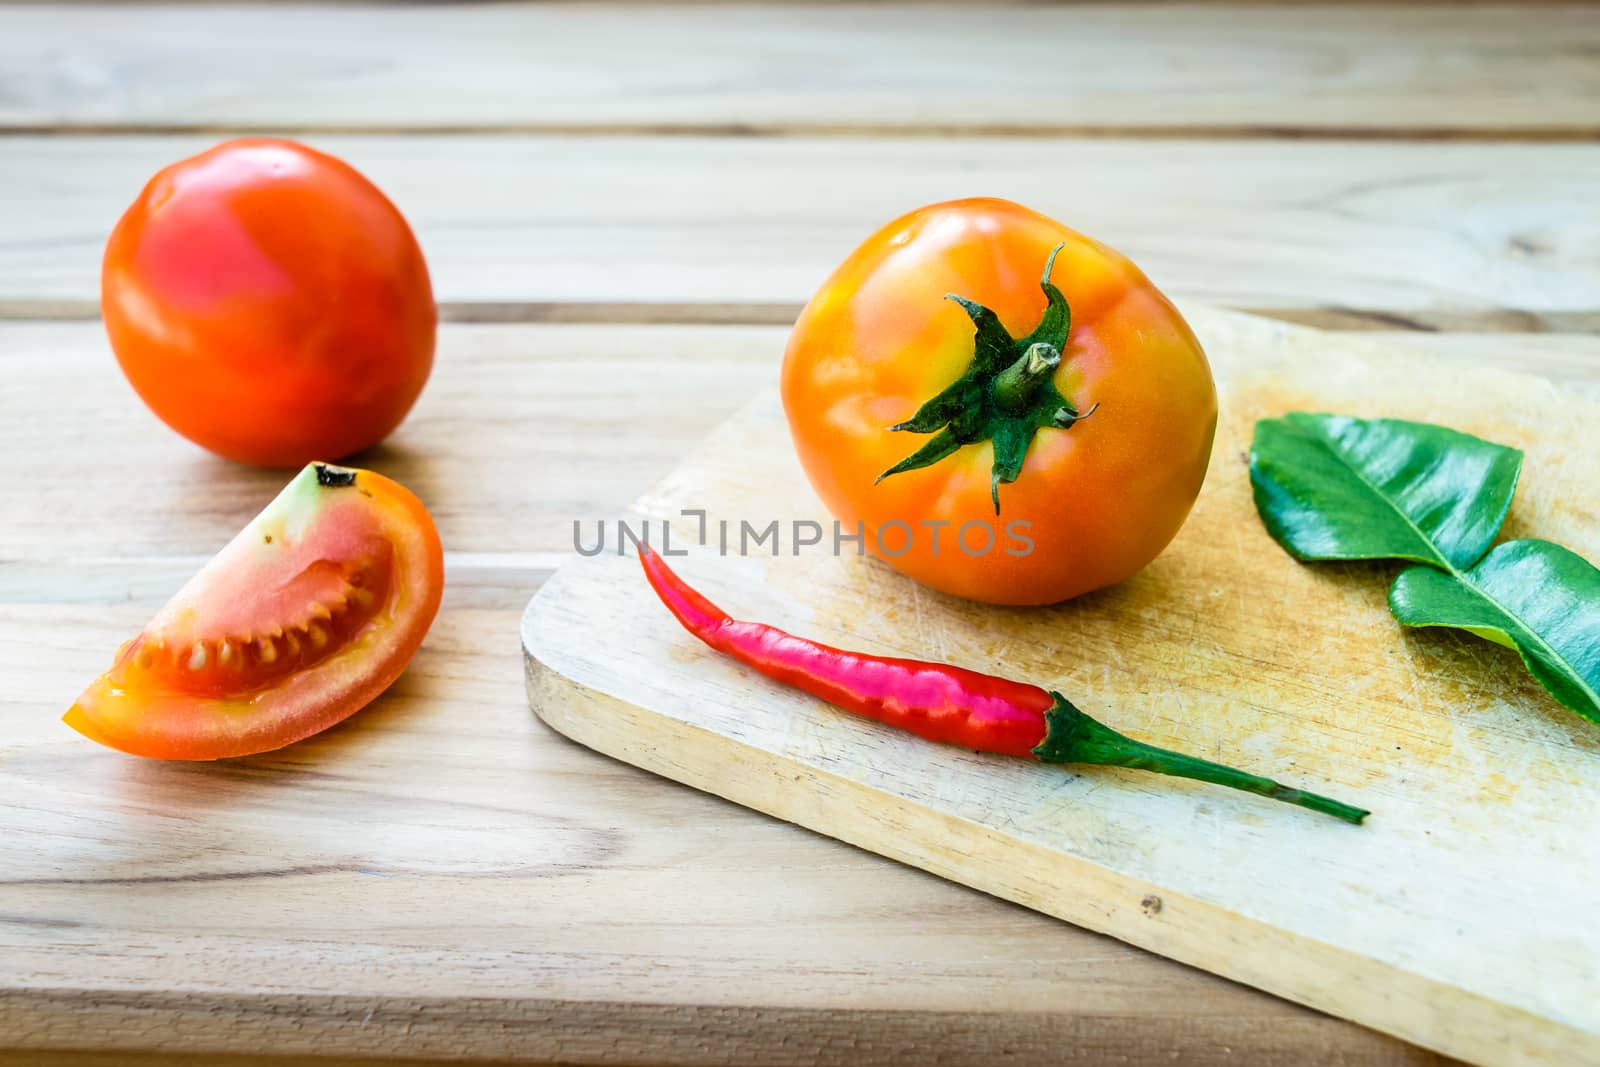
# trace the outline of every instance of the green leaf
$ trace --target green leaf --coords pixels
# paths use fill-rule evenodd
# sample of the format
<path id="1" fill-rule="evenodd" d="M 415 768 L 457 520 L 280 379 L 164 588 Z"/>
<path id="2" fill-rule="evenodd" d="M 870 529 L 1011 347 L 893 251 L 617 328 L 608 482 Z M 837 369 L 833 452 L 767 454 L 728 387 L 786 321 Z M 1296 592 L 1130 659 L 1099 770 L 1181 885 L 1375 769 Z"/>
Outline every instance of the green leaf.
<path id="1" fill-rule="evenodd" d="M 1388 594 L 1392 614 L 1407 627 L 1450 626 L 1518 650 L 1531 674 L 1564 706 L 1600 725 L 1600 570 L 1570 550 L 1542 540 L 1516 540 L 1488 550 L 1507 515 L 1523 456 L 1517 450 L 1439 426 L 1395 420 L 1365 421 L 1341 416 L 1295 413 L 1258 423 L 1249 463 L 1256 505 L 1272 537 L 1300 559 L 1407 559 L 1428 565 L 1408 567 L 1397 578 Z"/>
<path id="2" fill-rule="evenodd" d="M 1593 722 L 1600 723 L 1600 570 L 1570 550 L 1546 541 L 1530 539 L 1500 544 L 1468 572 L 1445 573 L 1423 565 L 1408 568 L 1398 576 L 1388 596 L 1392 612 L 1404 625 L 1416 627 L 1447 626 L 1464 629 L 1518 651 L 1533 676 L 1563 705 Z"/>
<path id="3" fill-rule="evenodd" d="M 1440 426 L 1397 420 L 1364 420 L 1325 414 L 1292 413 L 1281 418 L 1257 423 L 1249 464 L 1256 505 L 1271 535 L 1299 559 L 1407 559 L 1453 569 L 1471 566 L 1491 545 L 1509 508 L 1523 457 L 1520 451 Z"/>

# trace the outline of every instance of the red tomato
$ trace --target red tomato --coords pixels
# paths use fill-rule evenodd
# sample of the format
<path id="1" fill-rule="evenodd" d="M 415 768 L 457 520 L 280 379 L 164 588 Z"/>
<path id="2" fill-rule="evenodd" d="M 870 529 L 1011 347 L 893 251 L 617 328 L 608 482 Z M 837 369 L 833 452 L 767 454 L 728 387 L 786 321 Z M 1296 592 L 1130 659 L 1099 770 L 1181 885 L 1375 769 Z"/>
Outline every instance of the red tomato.
<path id="1" fill-rule="evenodd" d="M 817 493 L 850 534 L 862 523 L 867 547 L 901 572 L 943 592 L 997 604 L 1048 604 L 1124 580 L 1146 565 L 1171 541 L 1189 512 L 1205 476 L 1217 418 L 1217 397 L 1205 354 L 1177 310 L 1127 258 L 1057 222 L 1006 200 L 974 199 L 932 205 L 889 223 L 847 258 L 803 311 L 790 338 L 783 367 L 783 401 L 799 458 Z"/>
<path id="2" fill-rule="evenodd" d="M 275 500 L 194 576 L 117 655 L 111 668 L 85 690 L 63 720 L 89 738 L 133 754 L 172 759 L 207 760 L 269 751 L 324 730 L 368 704 L 397 678 L 422 642 L 439 607 L 443 584 L 442 550 L 433 522 L 419 500 L 401 485 L 374 473 L 317 463 L 306 467 Z"/>
<path id="3" fill-rule="evenodd" d="M 242 139 L 222 144 L 156 173 L 118 223 L 106 247 L 102 275 L 102 309 L 113 349 L 132 386 L 162 420 L 192 441 L 236 461 L 269 466 L 299 466 L 318 458 L 346 456 L 383 440 L 407 414 L 431 372 L 437 316 L 426 264 L 408 224 L 390 201 L 361 174 L 340 160 L 286 140 Z"/>

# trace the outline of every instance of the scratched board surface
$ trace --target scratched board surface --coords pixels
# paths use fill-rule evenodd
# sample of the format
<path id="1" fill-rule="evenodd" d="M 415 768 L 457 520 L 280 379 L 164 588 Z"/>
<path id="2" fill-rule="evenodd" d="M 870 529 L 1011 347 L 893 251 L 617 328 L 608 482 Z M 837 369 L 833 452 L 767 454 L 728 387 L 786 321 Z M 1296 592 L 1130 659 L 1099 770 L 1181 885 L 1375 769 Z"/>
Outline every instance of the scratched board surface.
<path id="1" fill-rule="evenodd" d="M 1600 560 L 1594 477 L 1600 446 L 1600 405 L 1592 394 L 1519 375 L 1389 352 L 1374 343 L 1197 308 L 1190 315 L 1218 374 L 1224 411 L 1208 480 L 1191 519 L 1166 553 L 1129 583 L 1050 609 L 998 609 L 939 596 L 850 551 L 717 557 L 719 521 L 826 519 L 793 460 L 776 396 L 762 395 L 638 505 L 642 516 L 673 520 L 674 544 L 691 548 L 679 569 L 735 615 L 766 620 L 834 644 L 953 662 L 1061 689 L 1092 714 L 1144 740 L 1230 762 L 1370 807 L 1375 815 L 1360 828 L 1239 793 L 1122 770 L 1063 771 L 935 745 L 835 711 L 719 658 L 677 628 L 643 583 L 635 560 L 610 553 L 572 561 L 533 598 L 523 624 L 531 703 L 549 724 L 581 742 L 648 769 L 1131 942 L 1451 1054 L 1482 1063 L 1600 1063 L 1600 834 L 1600 729 L 1555 705 L 1508 650 L 1453 631 L 1403 631 L 1387 613 L 1385 595 L 1395 564 L 1297 564 L 1268 538 L 1252 508 L 1245 455 L 1256 419 L 1302 409 L 1439 421 L 1524 449 L 1528 457 L 1503 537 L 1542 536 Z M 696 547 L 701 523 L 682 509 L 706 511 L 709 546 Z"/>

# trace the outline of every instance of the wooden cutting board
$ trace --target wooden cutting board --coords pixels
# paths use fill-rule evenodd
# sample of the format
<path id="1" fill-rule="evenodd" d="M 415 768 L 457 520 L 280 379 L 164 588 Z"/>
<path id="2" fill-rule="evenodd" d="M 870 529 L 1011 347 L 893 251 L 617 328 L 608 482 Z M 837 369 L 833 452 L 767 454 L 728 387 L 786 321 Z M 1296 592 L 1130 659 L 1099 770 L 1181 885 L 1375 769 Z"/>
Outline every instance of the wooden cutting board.
<path id="1" fill-rule="evenodd" d="M 1559 707 L 1527 676 L 1513 652 L 1452 631 L 1404 632 L 1385 610 L 1392 564 L 1297 564 L 1268 539 L 1252 507 L 1245 456 L 1255 420 L 1298 408 L 1438 421 L 1524 449 L 1528 456 L 1505 536 L 1544 536 L 1600 560 L 1600 402 L 1542 380 L 1386 350 L 1364 341 L 1201 308 L 1189 315 L 1217 370 L 1224 414 L 1207 482 L 1191 519 L 1161 558 L 1124 585 L 1049 609 L 998 609 L 933 594 L 872 560 L 789 546 L 792 519 L 827 520 L 793 459 L 776 395 L 761 395 L 637 505 L 658 543 L 668 517 L 675 547 L 696 546 L 703 509 L 708 542 L 676 565 L 733 615 L 763 620 L 833 644 L 955 663 L 1060 689 L 1087 711 L 1140 739 L 1225 761 L 1373 809 L 1363 828 L 1242 794 L 1126 770 L 1052 768 L 940 746 L 846 715 L 718 657 L 678 628 L 644 583 L 635 560 L 617 555 L 615 516 L 604 555 L 574 559 L 531 600 L 522 626 L 531 705 L 557 731 L 641 767 L 1050 914 L 1453 1055 L 1484 1064 L 1600 1064 L 1600 730 Z M 782 523 L 782 555 L 737 553 L 740 520 L 761 526 Z M 718 558 L 719 522 L 730 523 L 730 555 Z"/>

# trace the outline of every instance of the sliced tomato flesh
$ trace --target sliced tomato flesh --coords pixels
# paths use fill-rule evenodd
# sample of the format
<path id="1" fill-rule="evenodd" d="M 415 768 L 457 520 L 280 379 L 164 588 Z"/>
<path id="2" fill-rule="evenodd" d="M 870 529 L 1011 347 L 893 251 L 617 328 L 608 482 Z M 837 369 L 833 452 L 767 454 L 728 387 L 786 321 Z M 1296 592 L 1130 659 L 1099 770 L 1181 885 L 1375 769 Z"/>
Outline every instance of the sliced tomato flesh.
<path id="1" fill-rule="evenodd" d="M 442 550 L 432 521 L 418 499 L 402 486 L 376 473 L 316 463 L 305 468 L 276 499 L 176 593 L 135 638 L 123 645 L 110 669 L 87 688 L 64 720 L 89 738 L 134 754 L 173 759 L 214 759 L 268 751 L 319 732 L 364 707 L 398 677 L 419 646 L 438 610 L 443 584 Z"/>

